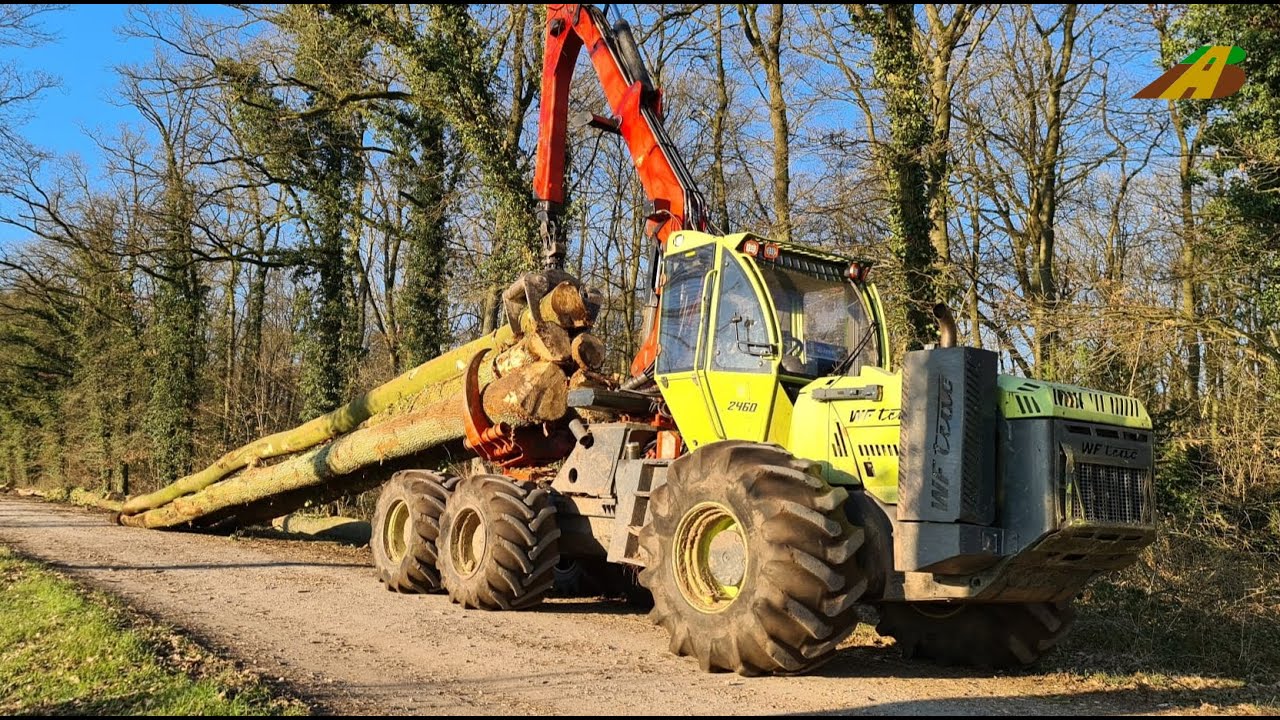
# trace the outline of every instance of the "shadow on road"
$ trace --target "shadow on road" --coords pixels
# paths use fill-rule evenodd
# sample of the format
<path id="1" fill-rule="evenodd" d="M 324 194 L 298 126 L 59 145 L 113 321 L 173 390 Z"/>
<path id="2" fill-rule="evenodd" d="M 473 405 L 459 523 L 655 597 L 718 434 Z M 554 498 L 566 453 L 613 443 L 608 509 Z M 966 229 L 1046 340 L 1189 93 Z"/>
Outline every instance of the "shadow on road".
<path id="1" fill-rule="evenodd" d="M 1229 710 L 1235 706 L 1252 701 L 1243 691 L 1228 688 L 1195 689 L 1183 688 L 1122 688 L 1114 689 L 1022 696 L 949 697 L 917 700 L 904 700 L 846 708 L 837 708 L 805 714 L 814 715 L 882 714 L 887 715 L 991 715 L 995 706 L 998 714 L 1046 713 L 1045 705 L 1061 707 L 1061 714 L 1081 715 L 1143 713 L 1185 713 L 1219 708 Z"/>
<path id="2" fill-rule="evenodd" d="M 54 561 L 48 561 L 50 566 L 60 570 L 80 572 L 105 571 L 193 571 L 223 570 L 253 568 L 367 568 L 367 564 L 322 561 L 310 562 L 279 561 L 230 563 L 201 563 L 133 565 L 107 562 L 101 563 L 61 563 Z"/>

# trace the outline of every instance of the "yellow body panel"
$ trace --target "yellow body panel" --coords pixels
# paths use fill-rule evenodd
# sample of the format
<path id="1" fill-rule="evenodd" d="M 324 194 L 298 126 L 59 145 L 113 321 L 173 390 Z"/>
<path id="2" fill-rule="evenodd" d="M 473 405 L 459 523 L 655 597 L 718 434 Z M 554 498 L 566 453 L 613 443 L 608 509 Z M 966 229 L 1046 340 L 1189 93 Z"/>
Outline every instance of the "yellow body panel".
<path id="1" fill-rule="evenodd" d="M 687 230 L 671 237 L 668 257 L 687 258 L 697 255 L 710 259 L 701 290 L 693 367 L 669 372 L 656 373 L 659 388 L 689 449 L 726 439 L 775 442 L 787 448 L 793 455 L 820 463 L 830 484 L 863 486 L 884 503 L 897 503 L 902 405 L 902 375 L 892 371 L 882 348 L 890 347 L 878 292 L 871 284 L 858 284 L 859 297 L 879 326 L 880 366 L 864 365 L 856 375 L 824 377 L 811 381 L 782 374 L 780 353 L 762 357 L 748 370 L 716 369 L 713 355 L 718 333 L 741 332 L 740 324 L 728 324 L 720 307 L 726 267 L 738 273 L 739 296 L 745 281 L 764 311 L 763 323 L 766 334 L 747 335 L 748 344 L 767 342 L 780 348 L 785 331 L 797 337 L 801 327 L 779 328 L 773 300 L 752 259 L 737 250 L 751 234 L 719 237 Z M 997 405 L 1002 419 L 1057 417 L 1148 430 L 1152 421 L 1139 400 L 1110 393 L 1001 375 L 998 379 Z M 820 251 L 780 243 L 781 247 L 818 262 L 849 261 Z M 860 389 L 865 398 L 817 399 L 816 390 Z"/>
<path id="2" fill-rule="evenodd" d="M 715 300 L 720 297 L 722 277 L 718 268 L 707 274 L 693 371 L 657 374 L 658 386 L 687 445 L 692 449 L 723 439 L 735 439 L 784 442 L 791 413 L 791 403 L 777 383 L 779 358 L 760 358 L 761 367 L 751 373 L 714 369 L 710 349 L 716 338 L 716 328 L 721 322 L 722 311 Z M 720 237 L 689 231 L 674 235 L 670 241 L 671 250 L 686 254 L 708 245 L 716 245 L 715 268 L 728 258 L 740 264 L 755 295 L 768 308 L 765 291 L 760 279 L 735 249 L 747 235 L 743 234 Z M 766 333 L 771 342 L 779 333 L 765 311 Z"/>
<path id="3" fill-rule="evenodd" d="M 803 448 L 808 458 L 824 460 L 828 483 L 844 485 L 863 485 L 884 502 L 895 503 L 898 495 L 899 435 L 901 412 L 901 375 L 874 367 L 864 367 L 856 376 L 830 377 L 816 380 L 803 390 L 797 403 L 788 447 Z M 814 399 L 814 391 L 821 389 L 835 390 L 850 388 L 878 388 L 879 398 L 822 401 Z"/>
<path id="4" fill-rule="evenodd" d="M 718 419 L 715 415 L 707 413 L 708 397 L 703 390 L 704 385 L 701 376 L 703 372 L 693 372 L 675 373 L 659 376 L 659 388 L 673 417 L 677 419 L 677 424 L 683 439 L 691 450 L 724 437 L 718 423 Z"/>

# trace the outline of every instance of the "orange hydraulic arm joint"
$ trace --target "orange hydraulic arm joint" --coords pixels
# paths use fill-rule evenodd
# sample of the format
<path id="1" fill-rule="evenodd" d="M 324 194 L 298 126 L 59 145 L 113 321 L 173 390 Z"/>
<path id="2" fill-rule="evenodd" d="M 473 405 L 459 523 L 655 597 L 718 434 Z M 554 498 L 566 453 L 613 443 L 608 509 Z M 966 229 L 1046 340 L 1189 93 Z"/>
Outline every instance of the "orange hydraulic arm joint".
<path id="1" fill-rule="evenodd" d="M 652 82 L 628 24 L 620 20 L 610 29 L 601 10 L 591 5 L 548 4 L 547 21 L 534 187 L 538 205 L 546 269 L 563 270 L 567 242 L 560 219 L 563 210 L 569 95 L 573 72 L 581 48 L 586 48 L 600 80 L 612 117 L 590 115 L 583 119 L 594 128 L 618 134 L 625 140 L 652 206 L 645 233 L 655 239 L 651 301 L 646 310 L 646 337 L 630 369 L 633 376 L 642 377 L 651 370 L 657 355 L 656 293 L 660 291 L 660 267 L 666 241 L 672 232 L 682 229 L 708 230 L 706 204 L 662 124 L 662 95 Z"/>

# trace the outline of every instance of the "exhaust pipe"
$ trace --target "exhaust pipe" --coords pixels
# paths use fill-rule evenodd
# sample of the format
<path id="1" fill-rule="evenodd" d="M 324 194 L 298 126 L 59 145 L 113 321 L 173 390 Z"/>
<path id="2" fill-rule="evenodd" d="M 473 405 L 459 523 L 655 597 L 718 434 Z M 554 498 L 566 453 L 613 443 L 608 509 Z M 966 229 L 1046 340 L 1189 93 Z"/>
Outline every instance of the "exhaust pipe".
<path id="1" fill-rule="evenodd" d="M 958 331 L 955 319 L 947 305 L 943 303 L 937 303 L 933 308 L 933 314 L 938 323 L 939 333 L 939 348 L 951 348 L 957 346 Z"/>

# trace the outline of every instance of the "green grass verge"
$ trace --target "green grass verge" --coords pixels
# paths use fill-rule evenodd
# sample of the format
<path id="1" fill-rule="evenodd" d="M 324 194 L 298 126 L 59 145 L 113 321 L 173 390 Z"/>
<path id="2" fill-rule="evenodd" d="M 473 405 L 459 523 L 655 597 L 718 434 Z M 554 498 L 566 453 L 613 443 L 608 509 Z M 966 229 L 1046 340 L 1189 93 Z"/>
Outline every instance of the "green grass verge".
<path id="1" fill-rule="evenodd" d="M 1164 528 L 1155 546 L 1144 553 L 1138 563 L 1122 572 L 1105 575 L 1090 585 L 1081 599 L 1079 623 L 1064 649 L 1087 665 L 1117 672 L 1189 673 L 1266 684 L 1275 683 L 1280 677 L 1280 565 L 1264 555 L 1236 550 L 1228 544 Z"/>
<path id="2" fill-rule="evenodd" d="M 1101 686 L 1128 686 L 1164 692 L 1169 703 L 1184 703 L 1191 698 L 1206 703 L 1206 712 L 1280 714 L 1280 575 L 1280 562 L 1263 554 L 1238 550 L 1232 543 L 1169 524 L 1162 526 L 1155 545 L 1143 553 L 1138 563 L 1122 572 L 1106 574 L 1089 585 L 1078 602 L 1077 626 L 1058 651 L 1048 657 L 1039 669 L 1063 672 L 1097 682 Z"/>
<path id="3" fill-rule="evenodd" d="M 236 670 L 230 662 L 213 657 L 196 644 L 125 609 L 105 595 L 86 590 L 31 561 L 25 560 L 0 546 L 0 715 L 25 714 L 115 715 L 120 714 L 191 715 L 305 714 L 305 708 L 298 701 L 279 698 L 256 678 Z"/>

